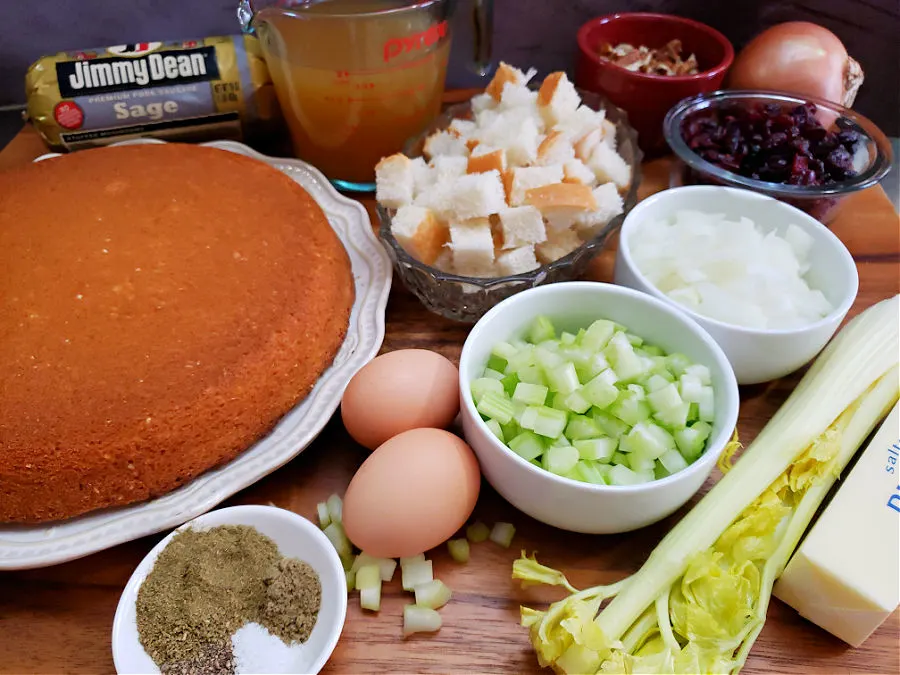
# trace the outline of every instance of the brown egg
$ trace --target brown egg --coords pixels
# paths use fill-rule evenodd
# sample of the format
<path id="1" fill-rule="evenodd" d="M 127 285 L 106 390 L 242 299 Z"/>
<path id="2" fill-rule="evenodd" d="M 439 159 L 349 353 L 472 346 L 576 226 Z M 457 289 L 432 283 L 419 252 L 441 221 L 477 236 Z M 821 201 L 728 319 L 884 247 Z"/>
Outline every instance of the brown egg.
<path id="1" fill-rule="evenodd" d="M 347 535 L 357 547 L 373 556 L 396 558 L 417 555 L 445 542 L 467 521 L 475 507 L 480 488 L 480 469 L 474 453 L 463 440 L 445 430 L 422 428 L 405 432 L 392 438 L 375 450 L 360 467 L 346 491 L 343 503 L 343 522 Z"/>
<path id="2" fill-rule="evenodd" d="M 456 366 L 440 354 L 426 350 L 410 349 L 389 352 L 374 359 L 357 372 L 348 385 L 342 398 L 341 413 L 344 424 L 350 434 L 358 443 L 373 450 L 392 437 L 402 432 L 422 427 L 441 428 L 447 427 L 459 413 L 459 375 Z"/>

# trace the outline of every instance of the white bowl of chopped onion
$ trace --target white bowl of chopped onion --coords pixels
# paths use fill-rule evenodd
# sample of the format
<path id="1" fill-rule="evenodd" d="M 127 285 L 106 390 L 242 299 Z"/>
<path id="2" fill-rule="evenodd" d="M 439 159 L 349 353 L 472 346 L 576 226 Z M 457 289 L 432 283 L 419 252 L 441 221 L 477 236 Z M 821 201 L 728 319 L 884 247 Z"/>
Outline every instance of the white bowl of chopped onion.
<path id="1" fill-rule="evenodd" d="M 648 293 L 679 308 L 705 329 L 717 341 L 729 359 L 739 384 L 762 383 L 787 375 L 810 362 L 834 334 L 854 302 L 858 289 L 858 273 L 852 256 L 837 236 L 810 215 L 774 198 L 745 190 L 716 186 L 691 186 L 665 190 L 642 201 L 627 217 L 622 227 L 615 266 L 615 283 Z"/>
<path id="2" fill-rule="evenodd" d="M 487 481 L 513 506 L 545 524 L 580 533 L 605 534 L 631 531 L 659 521 L 683 506 L 701 487 L 734 433 L 739 405 L 738 387 L 725 354 L 703 329 L 669 304 L 633 289 L 597 282 L 564 282 L 526 290 L 499 303 L 480 319 L 466 339 L 460 359 L 461 419 L 466 440 L 475 452 Z M 706 431 L 698 451 L 676 467 L 654 452 L 647 467 L 639 467 L 634 461 L 643 451 L 633 439 L 644 431 L 668 439 L 673 454 L 678 454 L 672 436 L 678 437 L 678 448 L 684 450 L 679 433 L 689 425 L 662 421 L 648 408 L 632 420 L 617 407 L 620 401 L 652 400 L 656 387 L 648 355 L 638 353 L 652 345 L 658 359 L 679 357 L 702 370 L 710 390 L 703 423 Z M 617 336 L 604 335 L 596 349 L 590 348 L 595 325 L 609 324 L 635 343 L 634 353 L 622 344 L 645 374 L 628 374 L 610 351 Z M 481 393 L 495 365 L 518 383 L 510 397 Z M 530 389 L 528 370 L 539 370 L 544 374 L 534 373 L 550 389 L 545 404 L 532 400 L 529 405 L 520 405 L 522 389 Z M 611 398 L 601 403 L 590 394 L 591 387 L 614 369 L 620 377 Z M 494 360 L 511 347 L 524 353 L 533 348 L 534 368 L 510 353 L 505 367 Z M 558 414 L 562 424 L 555 429 L 525 420 L 529 411 L 552 420 Z M 504 419 L 487 404 L 492 397 L 514 409 L 514 419 Z M 555 446 L 566 445 L 561 455 L 573 453 L 574 466 L 560 468 L 555 456 Z M 559 346 L 533 330 L 551 325 L 559 335 Z M 569 370 L 572 386 L 563 391 L 554 374 Z M 557 367 L 543 360 L 542 350 L 555 349 Z M 582 392 L 590 402 L 579 407 L 567 394 Z M 599 457 L 595 443 L 618 451 L 608 457 Z M 567 352 L 567 344 L 584 353 L 586 360 L 576 367 L 577 355 Z M 601 361 L 596 379 L 583 371 Z M 522 440 L 540 445 L 535 449 L 521 446 Z M 669 471 L 661 471 L 660 459 Z"/>

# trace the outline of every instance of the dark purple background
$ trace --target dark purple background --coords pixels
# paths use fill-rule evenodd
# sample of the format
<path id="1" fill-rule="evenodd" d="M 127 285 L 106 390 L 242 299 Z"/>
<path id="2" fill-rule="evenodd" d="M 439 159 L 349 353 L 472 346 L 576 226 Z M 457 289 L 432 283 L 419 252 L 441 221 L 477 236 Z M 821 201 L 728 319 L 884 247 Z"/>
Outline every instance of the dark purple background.
<path id="1" fill-rule="evenodd" d="M 537 67 L 542 73 L 557 69 L 573 69 L 576 29 L 589 18 L 616 11 L 654 11 L 684 15 L 708 23 L 724 33 L 739 47 L 765 27 L 788 20 L 811 20 L 826 26 L 841 38 L 866 72 L 866 81 L 854 108 L 872 118 L 887 134 L 900 135 L 900 4 L 897 0 L 635 0 L 496 0 L 494 56 L 518 65 Z M 240 31 L 235 16 L 236 0 L 2 0 L 0 39 L 0 104 L 24 103 L 23 80 L 26 67 L 40 55 L 58 51 L 138 41 L 175 39 L 230 34 Z M 448 77 L 448 87 L 477 86 L 480 80 L 466 70 L 464 62 L 469 45 L 461 33 L 468 21 L 468 0 L 462 0 L 456 21 L 458 32 L 453 66 Z"/>

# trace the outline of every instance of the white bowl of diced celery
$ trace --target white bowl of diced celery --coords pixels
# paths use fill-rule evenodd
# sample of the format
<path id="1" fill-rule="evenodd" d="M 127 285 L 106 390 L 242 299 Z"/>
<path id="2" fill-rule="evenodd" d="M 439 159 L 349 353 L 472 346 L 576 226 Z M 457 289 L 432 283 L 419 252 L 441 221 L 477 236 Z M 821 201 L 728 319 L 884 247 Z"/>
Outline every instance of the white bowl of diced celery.
<path id="1" fill-rule="evenodd" d="M 499 303 L 479 320 L 465 342 L 460 361 L 461 412 L 465 437 L 478 456 L 483 473 L 492 486 L 515 507 L 538 520 L 563 529 L 587 533 L 613 533 L 634 530 L 665 518 L 685 503 L 699 490 L 734 433 L 739 405 L 737 382 L 725 354 L 708 333 L 679 310 L 647 294 L 610 284 L 568 281 L 527 290 Z"/>

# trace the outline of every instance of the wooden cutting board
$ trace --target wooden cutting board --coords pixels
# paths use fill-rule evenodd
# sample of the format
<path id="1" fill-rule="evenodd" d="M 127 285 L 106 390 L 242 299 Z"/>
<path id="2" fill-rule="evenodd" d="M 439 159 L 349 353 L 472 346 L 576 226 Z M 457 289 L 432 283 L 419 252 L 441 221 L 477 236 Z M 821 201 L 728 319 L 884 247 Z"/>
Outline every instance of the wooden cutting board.
<path id="1" fill-rule="evenodd" d="M 455 596 L 441 612 L 444 624 L 439 634 L 401 639 L 402 606 L 410 600 L 396 581 L 386 587 L 379 615 L 363 615 L 353 594 L 343 635 L 324 673 L 339 675 L 436 673 L 540 673 L 524 629 L 518 627 L 519 604 L 537 605 L 563 596 L 553 589 L 521 589 L 510 578 L 511 565 L 521 550 L 538 551 L 540 561 L 565 571 L 574 585 L 581 587 L 612 582 L 636 571 L 658 541 L 689 507 L 660 523 L 633 533 L 611 536 L 576 535 L 545 526 L 514 510 L 485 485 L 474 516 L 490 524 L 499 520 L 515 523 L 518 533 L 509 551 L 488 542 L 474 546 L 467 565 L 455 565 L 442 547 L 433 554 L 436 575 L 451 586 Z M 0 673 L 113 673 L 110 640 L 112 622 L 118 598 L 133 569 L 163 534 L 135 541 L 74 562 L 40 570 L 0 574 Z M 773 599 L 765 627 L 747 662 L 744 673 L 899 673 L 900 614 L 895 613 L 860 649 L 853 649 L 798 616 L 792 609 Z M 367 453 L 351 441 L 337 416 L 314 443 L 293 462 L 223 504 L 273 504 L 315 519 L 315 504 L 334 492 L 341 493 Z M 847 244 L 858 264 L 861 290 L 850 315 L 900 291 L 900 220 L 880 186 L 874 187 L 848 198 L 832 229 Z M 433 349 L 456 361 L 469 328 L 429 313 L 398 282 L 391 293 L 383 351 L 413 347 Z M 797 375 L 767 384 L 743 388 L 738 432 L 745 443 L 752 440 L 797 383 Z M 27 127 L 0 154 L 0 169 L 25 163 L 46 151 L 37 134 Z M 645 164 L 642 197 L 665 188 L 668 159 Z M 609 249 L 597 258 L 587 276 L 597 280 L 611 280 L 614 255 Z M 720 478 L 716 470 L 702 492 Z"/>

